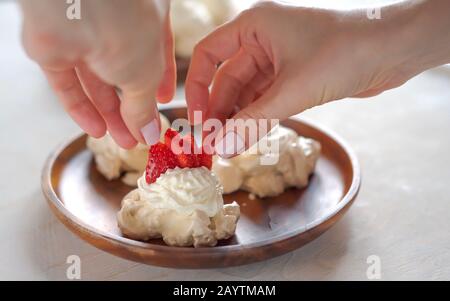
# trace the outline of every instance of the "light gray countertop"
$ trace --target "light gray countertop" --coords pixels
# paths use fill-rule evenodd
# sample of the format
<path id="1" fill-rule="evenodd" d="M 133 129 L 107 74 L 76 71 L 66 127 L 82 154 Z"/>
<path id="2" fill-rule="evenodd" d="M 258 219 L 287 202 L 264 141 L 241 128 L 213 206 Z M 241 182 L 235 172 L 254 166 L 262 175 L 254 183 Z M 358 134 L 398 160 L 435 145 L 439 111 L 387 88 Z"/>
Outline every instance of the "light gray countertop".
<path id="1" fill-rule="evenodd" d="M 381 275 L 384 280 L 425 280 L 450 279 L 450 68 L 442 67 L 424 73 L 400 88 L 367 100 L 347 100 L 333 103 L 305 112 L 305 116 L 332 129 L 343 137 L 356 151 L 362 167 L 363 181 L 360 193 L 352 208 L 334 227 L 317 239 L 299 250 L 271 260 L 235 268 L 202 270 L 177 270 L 148 266 L 120 259 L 90 246 L 68 231 L 51 213 L 40 190 L 40 172 L 47 155 L 61 142 L 80 130 L 63 111 L 38 68 L 26 58 L 19 42 L 19 15 L 13 3 L 1 3 L 0 8 L 0 197 L 0 279 L 66 279 L 67 257 L 73 254 L 80 256 L 82 265 L 82 279 L 171 280 L 362 280 L 366 279 L 368 255 L 378 255 L 381 261 Z"/>

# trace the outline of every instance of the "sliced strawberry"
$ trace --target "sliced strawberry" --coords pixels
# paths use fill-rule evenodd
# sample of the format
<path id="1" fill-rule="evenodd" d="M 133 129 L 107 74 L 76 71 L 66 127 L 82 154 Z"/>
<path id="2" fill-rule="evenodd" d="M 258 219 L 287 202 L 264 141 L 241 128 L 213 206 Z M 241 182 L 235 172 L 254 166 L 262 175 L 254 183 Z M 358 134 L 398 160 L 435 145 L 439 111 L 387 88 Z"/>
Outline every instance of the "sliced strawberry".
<path id="1" fill-rule="evenodd" d="M 200 154 L 196 156 L 198 156 L 199 166 L 204 166 L 210 170 L 211 170 L 212 166 L 212 155 L 208 154 L 204 152 Z"/>
<path id="2" fill-rule="evenodd" d="M 167 146 L 172 153 L 176 161 L 175 165 L 181 168 L 194 168 L 204 166 L 210 170 L 212 166 L 212 156 L 205 153 L 203 149 L 200 148 L 196 145 L 194 136 L 190 134 L 180 137 L 179 133 L 172 129 L 168 129 L 164 136 L 164 140 L 165 146 Z M 151 172 L 149 172 L 149 181 L 152 181 L 155 177 L 159 177 L 160 173 L 165 172 L 164 168 L 155 167 L 155 174 L 153 177 Z M 178 141 L 174 141 L 176 136 Z M 172 166 L 175 163 L 171 162 Z M 170 155 L 165 154 L 166 157 Z"/>
<path id="3" fill-rule="evenodd" d="M 182 153 L 178 155 L 177 154 L 178 166 L 181 168 L 193 168 L 198 167 L 197 158 L 198 157 L 194 154 L 186 154 Z"/>
<path id="4" fill-rule="evenodd" d="M 180 134 L 176 131 L 170 128 L 168 128 L 164 135 L 164 141 L 167 146 L 172 149 L 172 141 L 175 136 L 179 135 Z"/>
<path id="5" fill-rule="evenodd" d="M 148 161 L 146 169 L 146 182 L 150 184 L 156 181 L 162 173 L 166 172 L 168 169 L 172 169 L 176 167 L 178 163 L 178 161 L 176 157 L 173 153 L 168 146 L 160 142 L 150 147 Z"/>
<path id="6" fill-rule="evenodd" d="M 186 149 L 189 149 L 191 154 L 201 153 L 197 150 L 199 150 L 195 142 L 195 139 L 193 135 L 192 134 L 188 134 L 183 137 L 182 138 L 181 146 L 183 146 L 183 150 L 185 149 L 184 146 L 187 145 Z"/>
<path id="7" fill-rule="evenodd" d="M 178 166 L 181 168 L 192 168 L 199 167 L 199 161 L 196 152 L 199 152 L 197 147 L 195 143 L 194 137 L 191 135 L 185 135 L 180 139 L 178 144 L 174 143 L 172 150 L 175 154 L 177 158 L 178 162 Z"/>

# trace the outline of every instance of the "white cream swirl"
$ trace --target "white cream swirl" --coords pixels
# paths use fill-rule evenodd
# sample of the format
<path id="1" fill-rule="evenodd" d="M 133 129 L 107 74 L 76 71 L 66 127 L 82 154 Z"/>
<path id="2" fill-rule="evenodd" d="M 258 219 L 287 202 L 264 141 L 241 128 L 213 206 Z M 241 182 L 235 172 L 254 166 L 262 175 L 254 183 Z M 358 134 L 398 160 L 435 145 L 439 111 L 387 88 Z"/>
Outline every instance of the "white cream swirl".
<path id="1" fill-rule="evenodd" d="M 196 168 L 184 168 L 182 169 L 178 167 L 167 171 L 163 174 L 152 184 L 148 184 L 145 179 L 145 175 L 138 180 L 138 191 L 141 199 L 151 204 L 154 209 L 172 209 L 180 213 L 192 214 L 196 209 L 202 211 L 210 217 L 214 216 L 223 208 L 223 199 L 222 197 L 223 189 L 216 176 L 211 171 L 204 167 Z"/>

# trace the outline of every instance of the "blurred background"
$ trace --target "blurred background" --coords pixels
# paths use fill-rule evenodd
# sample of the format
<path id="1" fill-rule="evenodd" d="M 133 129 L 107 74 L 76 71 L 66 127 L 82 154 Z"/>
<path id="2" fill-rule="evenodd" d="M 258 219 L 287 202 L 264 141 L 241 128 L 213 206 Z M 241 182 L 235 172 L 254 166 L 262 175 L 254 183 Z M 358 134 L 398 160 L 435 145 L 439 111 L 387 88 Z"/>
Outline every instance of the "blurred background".
<path id="1" fill-rule="evenodd" d="M 348 99 L 309 110 L 300 115 L 323 125 L 338 133 L 354 148 L 362 164 L 363 183 L 359 196 L 352 208 L 338 224 L 316 240 L 301 249 L 268 261 L 236 268 L 195 271 L 166 269 L 147 266 L 120 259 L 91 247 L 66 230 L 50 213 L 40 189 L 40 172 L 46 158 L 57 145 L 81 131 L 62 109 L 38 67 L 26 57 L 20 43 L 20 13 L 15 2 L 2 0 L 0 4 L 0 223 L 0 279 L 65 279 L 66 259 L 69 254 L 78 254 L 83 260 L 83 279 L 188 280 L 208 279 L 213 280 L 366 280 L 367 258 L 374 253 L 381 258 L 383 280 L 450 280 L 450 155 L 450 84 L 450 68 L 443 66 L 423 73 L 399 88 L 367 100 Z M 211 1 L 177 0 L 174 22 L 182 29 L 175 32 L 177 43 L 177 57 L 180 63 L 180 73 L 187 65 L 192 45 L 200 37 L 254 1 L 240 0 L 206 5 Z M 310 0 L 301 3 L 346 9 L 357 6 L 375 5 L 396 1 L 346 0 Z M 184 95 L 181 81 L 175 101 L 182 103 Z"/>

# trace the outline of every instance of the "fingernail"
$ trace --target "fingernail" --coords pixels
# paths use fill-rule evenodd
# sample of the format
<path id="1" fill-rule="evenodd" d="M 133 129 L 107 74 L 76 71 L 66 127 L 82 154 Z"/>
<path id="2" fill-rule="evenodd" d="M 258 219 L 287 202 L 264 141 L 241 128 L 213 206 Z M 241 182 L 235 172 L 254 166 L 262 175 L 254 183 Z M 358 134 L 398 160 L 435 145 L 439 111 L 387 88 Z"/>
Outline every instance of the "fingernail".
<path id="1" fill-rule="evenodd" d="M 229 158 L 243 151 L 243 150 L 245 146 L 244 141 L 239 135 L 232 131 L 229 131 L 223 138 L 223 139 L 218 142 L 215 146 L 216 153 L 221 157 L 224 158 Z"/>
<path id="2" fill-rule="evenodd" d="M 146 144 L 150 146 L 155 144 L 159 141 L 160 137 L 160 131 L 157 120 L 155 119 L 149 123 L 145 126 L 141 128 L 141 133 L 145 140 Z"/>

